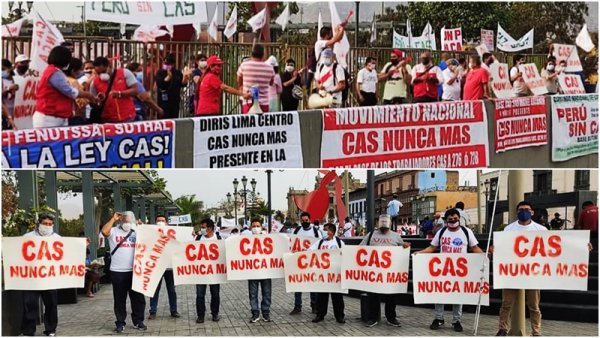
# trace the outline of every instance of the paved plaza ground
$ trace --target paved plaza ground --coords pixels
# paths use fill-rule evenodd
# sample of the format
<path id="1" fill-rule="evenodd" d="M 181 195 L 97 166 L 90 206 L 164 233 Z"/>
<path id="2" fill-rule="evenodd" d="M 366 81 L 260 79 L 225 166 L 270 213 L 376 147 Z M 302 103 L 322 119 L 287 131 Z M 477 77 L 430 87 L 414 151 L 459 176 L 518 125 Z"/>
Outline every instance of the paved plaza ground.
<path id="1" fill-rule="evenodd" d="M 272 322 L 248 323 L 250 315 L 247 281 L 236 281 L 221 286 L 221 312 L 222 320 L 213 323 L 207 313 L 207 321 L 203 324 L 196 324 L 195 297 L 195 287 L 191 285 L 177 286 L 178 308 L 182 318 L 170 318 L 166 288 L 162 287 L 157 319 L 144 321 L 148 327 L 147 331 L 134 330 L 128 314 L 126 330 L 122 335 L 141 336 L 473 336 L 474 314 L 464 313 L 462 322 L 465 330 L 462 334 L 454 332 L 449 324 L 451 320 L 451 311 L 447 311 L 445 327 L 437 331 L 430 330 L 429 326 L 433 318 L 433 309 L 402 306 L 397 307 L 398 318 L 402 324 L 400 328 L 388 326 L 385 322 L 368 329 L 360 320 L 360 302 L 358 298 L 344 297 L 347 324 L 338 324 L 334 319 L 331 304 L 325 321 L 317 324 L 310 322 L 315 317 L 310 312 L 308 294 L 303 294 L 303 314 L 293 316 L 289 315 L 293 305 L 293 294 L 286 294 L 283 279 L 275 279 L 273 283 L 273 300 L 271 310 Z M 59 322 L 57 336 L 93 336 L 118 335 L 112 332 L 115 326 L 111 285 L 104 284 L 93 299 L 80 294 L 78 304 L 59 305 Z M 598 336 L 598 324 L 543 320 L 542 333 L 547 336 Z M 498 316 L 481 315 L 478 335 L 493 336 L 497 331 Z M 39 336 L 43 330 L 43 324 L 36 329 Z M 147 297 L 146 318 L 148 314 L 149 301 Z M 207 289 L 207 301 L 211 298 Z M 528 333 L 530 329 L 528 321 Z"/>

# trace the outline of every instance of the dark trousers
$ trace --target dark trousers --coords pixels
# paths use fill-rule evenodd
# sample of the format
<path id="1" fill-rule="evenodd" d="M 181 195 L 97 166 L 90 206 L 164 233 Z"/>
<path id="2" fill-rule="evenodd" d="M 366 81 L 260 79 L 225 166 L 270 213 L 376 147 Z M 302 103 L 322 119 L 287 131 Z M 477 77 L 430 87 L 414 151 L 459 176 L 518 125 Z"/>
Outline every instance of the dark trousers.
<path id="1" fill-rule="evenodd" d="M 381 313 L 381 297 L 385 297 L 385 316 L 387 320 L 391 320 L 396 319 L 396 295 L 393 294 L 389 295 L 386 294 L 368 293 L 369 311 L 368 320 L 379 320 Z"/>
<path id="2" fill-rule="evenodd" d="M 150 300 L 150 314 L 157 314 L 157 308 L 159 300 L 159 295 L 163 279 L 164 279 L 167 290 L 170 309 L 171 313 L 177 312 L 177 296 L 175 287 L 174 283 L 173 270 L 166 269 L 163 276 L 159 282 L 156 290 L 154 296 Z"/>
<path id="3" fill-rule="evenodd" d="M 343 320 L 345 316 L 344 311 L 344 307 L 345 307 L 342 293 L 317 293 L 317 317 L 324 318 L 327 313 L 328 307 L 329 296 L 331 295 L 332 302 L 333 306 L 334 315 L 337 320 Z"/>
<path id="4" fill-rule="evenodd" d="M 422 96 L 420 97 L 414 97 L 413 99 L 413 103 L 423 103 L 432 102 L 436 102 L 438 101 L 437 98 L 433 98 L 428 96 Z"/>
<path id="5" fill-rule="evenodd" d="M 196 306 L 197 316 L 204 318 L 206 310 L 205 299 L 207 285 L 196 285 Z M 208 285 L 210 290 L 211 298 L 210 306 L 212 315 L 215 316 L 219 314 L 220 300 L 220 285 L 218 284 Z"/>
<path id="6" fill-rule="evenodd" d="M 132 311 L 131 315 L 134 326 L 139 323 L 143 323 L 145 307 L 146 303 L 144 295 L 132 290 L 132 272 L 118 272 L 112 271 L 110 272 L 113 288 L 114 310 L 116 318 L 115 324 L 118 326 L 124 326 L 127 315 L 126 308 L 127 295 L 129 295 L 130 303 Z"/>
<path id="7" fill-rule="evenodd" d="M 281 101 L 282 105 L 282 111 L 286 112 L 287 111 L 297 111 L 299 103 L 299 101 L 295 99 L 286 99 L 288 100 L 283 100 Z"/>
<path id="8" fill-rule="evenodd" d="M 302 293 L 300 292 L 295 292 L 294 299 L 295 297 L 294 305 L 295 307 L 300 308 L 302 307 Z M 310 295 L 310 300 L 311 308 L 315 308 L 317 303 L 317 293 L 311 292 Z"/>
<path id="9" fill-rule="evenodd" d="M 406 98 L 399 97 L 395 97 L 390 100 L 383 100 L 383 105 L 392 105 L 403 104 L 408 101 L 406 99 Z"/>
<path id="10" fill-rule="evenodd" d="M 44 315 L 43 320 L 45 329 L 44 334 L 55 333 L 58 322 L 57 299 L 57 290 L 44 290 L 42 291 L 23 291 L 23 316 L 21 326 L 22 333 L 26 336 L 34 336 L 36 330 L 36 326 L 39 310 L 39 298 L 41 295 L 44 305 Z"/>
<path id="11" fill-rule="evenodd" d="M 391 219 L 391 229 L 394 233 L 395 232 L 397 231 L 397 227 L 399 222 L 399 216 L 392 216 Z"/>
<path id="12" fill-rule="evenodd" d="M 376 106 L 377 104 L 377 98 L 376 93 L 365 92 L 361 90 L 360 93 L 364 99 L 364 101 L 360 103 L 360 106 Z"/>

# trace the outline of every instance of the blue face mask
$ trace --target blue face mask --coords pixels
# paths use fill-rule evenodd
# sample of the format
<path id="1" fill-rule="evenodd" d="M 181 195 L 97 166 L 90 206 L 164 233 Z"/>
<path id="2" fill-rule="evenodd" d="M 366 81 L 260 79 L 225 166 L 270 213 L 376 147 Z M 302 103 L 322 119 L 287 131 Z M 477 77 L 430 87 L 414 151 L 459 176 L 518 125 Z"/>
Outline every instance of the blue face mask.
<path id="1" fill-rule="evenodd" d="M 294 231 L 290 228 L 288 228 L 287 231 L 288 234 L 292 234 L 293 232 Z"/>
<path id="2" fill-rule="evenodd" d="M 143 72 L 136 72 L 135 75 L 137 80 L 141 82 L 143 82 Z"/>
<path id="3" fill-rule="evenodd" d="M 531 219 L 532 215 L 530 211 L 519 211 L 517 215 L 518 219 L 523 222 L 527 221 Z"/>
<path id="4" fill-rule="evenodd" d="M 7 79 L 11 76 L 10 75 L 9 71 L 7 71 L 3 70 L 2 73 L 2 78 Z"/>
<path id="5" fill-rule="evenodd" d="M 201 228 L 201 235 L 204 236 L 206 235 L 206 228 Z"/>

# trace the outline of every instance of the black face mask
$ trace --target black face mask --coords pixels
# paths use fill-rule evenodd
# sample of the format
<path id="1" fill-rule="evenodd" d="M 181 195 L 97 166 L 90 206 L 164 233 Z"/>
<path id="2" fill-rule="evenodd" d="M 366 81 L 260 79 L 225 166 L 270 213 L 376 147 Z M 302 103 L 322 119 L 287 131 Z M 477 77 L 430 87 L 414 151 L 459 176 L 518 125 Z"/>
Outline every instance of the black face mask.
<path id="1" fill-rule="evenodd" d="M 423 65 L 428 65 L 430 63 L 430 59 L 428 58 L 422 58 L 421 60 Z"/>
<path id="2" fill-rule="evenodd" d="M 306 229 L 306 228 L 310 227 L 311 223 L 310 225 L 310 222 L 303 222 L 301 223 L 302 227 Z"/>
<path id="3" fill-rule="evenodd" d="M 26 73 L 29 69 L 29 65 L 21 65 L 16 68 L 18 73 L 22 74 Z"/>
<path id="4" fill-rule="evenodd" d="M 393 59 L 392 61 L 391 59 L 391 64 L 395 66 L 396 65 L 399 63 L 399 59 Z"/>

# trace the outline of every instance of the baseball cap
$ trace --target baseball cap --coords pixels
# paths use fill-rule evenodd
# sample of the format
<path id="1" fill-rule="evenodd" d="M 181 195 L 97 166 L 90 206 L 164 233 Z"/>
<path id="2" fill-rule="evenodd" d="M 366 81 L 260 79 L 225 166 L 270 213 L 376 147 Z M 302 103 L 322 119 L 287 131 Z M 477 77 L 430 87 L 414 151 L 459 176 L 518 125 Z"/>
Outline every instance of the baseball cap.
<path id="1" fill-rule="evenodd" d="M 224 63 L 218 56 L 214 55 L 211 55 L 207 60 L 207 66 L 210 67 L 214 65 L 220 64 L 224 64 Z"/>
<path id="2" fill-rule="evenodd" d="M 25 56 L 27 55 L 21 54 L 17 56 L 15 60 L 15 63 L 26 62 L 26 61 L 30 61 L 29 57 Z"/>
<path id="3" fill-rule="evenodd" d="M 393 49 L 392 52 L 392 54 L 395 54 L 398 58 L 402 58 L 404 57 L 404 53 L 401 50 L 397 49 Z"/>

